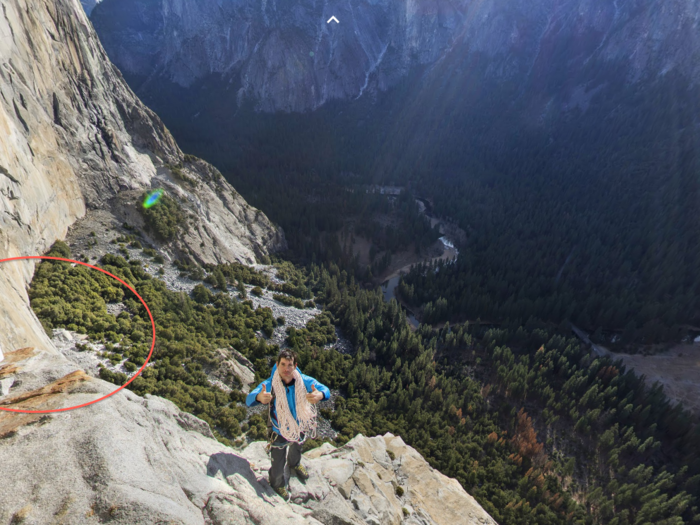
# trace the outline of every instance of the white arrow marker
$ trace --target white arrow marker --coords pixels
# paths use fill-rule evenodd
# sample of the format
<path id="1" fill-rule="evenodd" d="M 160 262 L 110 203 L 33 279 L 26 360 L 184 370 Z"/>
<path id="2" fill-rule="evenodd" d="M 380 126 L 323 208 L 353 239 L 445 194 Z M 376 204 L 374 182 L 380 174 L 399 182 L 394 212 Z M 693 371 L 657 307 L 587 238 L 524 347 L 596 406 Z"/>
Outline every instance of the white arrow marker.
<path id="1" fill-rule="evenodd" d="M 334 16 L 332 16 L 327 22 L 328 25 L 331 21 L 336 21 L 334 22 L 339 23 L 338 19 Z"/>

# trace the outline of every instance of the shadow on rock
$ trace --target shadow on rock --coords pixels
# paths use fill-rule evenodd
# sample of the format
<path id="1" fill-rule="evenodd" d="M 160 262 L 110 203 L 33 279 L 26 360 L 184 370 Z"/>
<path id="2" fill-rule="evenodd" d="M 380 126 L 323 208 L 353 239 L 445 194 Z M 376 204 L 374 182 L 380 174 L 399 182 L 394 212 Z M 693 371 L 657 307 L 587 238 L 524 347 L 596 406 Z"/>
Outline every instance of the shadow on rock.
<path id="1" fill-rule="evenodd" d="M 259 481 L 252 470 L 248 461 L 242 457 L 229 453 L 217 453 L 210 456 L 207 466 L 207 475 L 215 478 L 220 471 L 224 478 L 227 479 L 235 474 L 242 476 L 255 490 L 258 496 L 261 497 L 265 494 L 270 495 L 272 490 L 266 482 Z"/>

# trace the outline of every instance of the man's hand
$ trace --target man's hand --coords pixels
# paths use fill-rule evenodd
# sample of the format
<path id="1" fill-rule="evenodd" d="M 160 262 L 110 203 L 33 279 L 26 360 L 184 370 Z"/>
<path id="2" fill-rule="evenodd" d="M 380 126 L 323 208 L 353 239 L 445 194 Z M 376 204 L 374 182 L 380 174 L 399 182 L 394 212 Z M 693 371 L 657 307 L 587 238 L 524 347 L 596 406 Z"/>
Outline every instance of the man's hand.
<path id="1" fill-rule="evenodd" d="M 321 392 L 316 390 L 315 385 L 312 385 L 312 392 L 308 393 L 307 392 L 306 398 L 309 403 L 313 405 L 318 403 L 319 402 L 324 399 L 324 394 Z"/>
<path id="2" fill-rule="evenodd" d="M 267 392 L 266 391 L 266 385 L 263 384 L 262 391 L 256 396 L 256 400 L 261 403 L 264 404 L 268 404 L 271 402 L 272 398 L 272 394 Z"/>

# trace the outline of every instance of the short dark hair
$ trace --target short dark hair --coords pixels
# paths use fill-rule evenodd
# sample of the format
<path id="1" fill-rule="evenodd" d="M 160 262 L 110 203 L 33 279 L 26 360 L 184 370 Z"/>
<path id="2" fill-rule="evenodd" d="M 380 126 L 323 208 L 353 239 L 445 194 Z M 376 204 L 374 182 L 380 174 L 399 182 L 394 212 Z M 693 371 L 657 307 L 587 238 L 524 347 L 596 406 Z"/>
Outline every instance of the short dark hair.
<path id="1" fill-rule="evenodd" d="M 293 351 L 289 349 L 284 349 L 279 353 L 276 362 L 278 365 L 283 357 L 284 358 L 288 360 L 291 360 L 296 366 L 297 362 L 297 357 L 294 351 Z"/>

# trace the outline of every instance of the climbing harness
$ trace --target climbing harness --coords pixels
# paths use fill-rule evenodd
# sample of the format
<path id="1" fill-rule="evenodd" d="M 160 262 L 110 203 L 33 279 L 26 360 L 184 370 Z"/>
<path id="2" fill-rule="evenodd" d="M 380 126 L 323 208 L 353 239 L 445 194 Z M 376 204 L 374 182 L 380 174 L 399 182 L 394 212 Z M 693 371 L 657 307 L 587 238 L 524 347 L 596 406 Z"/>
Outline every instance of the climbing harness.
<path id="1" fill-rule="evenodd" d="M 293 442 L 285 440 L 284 444 L 276 444 L 275 442 L 278 436 L 280 435 L 273 431 L 266 448 L 266 452 L 270 453 L 271 449 L 285 449 L 292 443 L 298 443 L 299 445 L 303 445 L 307 439 L 307 435 L 303 435 L 302 440 L 298 442 Z"/>

